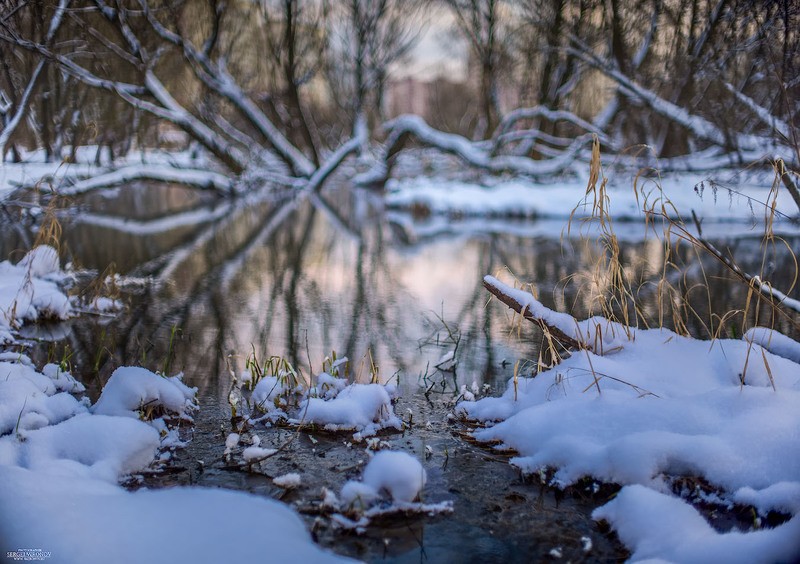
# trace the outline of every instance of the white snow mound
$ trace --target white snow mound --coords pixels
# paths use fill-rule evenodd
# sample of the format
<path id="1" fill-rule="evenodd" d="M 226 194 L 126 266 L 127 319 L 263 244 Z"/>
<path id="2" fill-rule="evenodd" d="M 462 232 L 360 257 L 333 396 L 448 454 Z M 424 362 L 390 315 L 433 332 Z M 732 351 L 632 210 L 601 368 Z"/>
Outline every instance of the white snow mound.
<path id="1" fill-rule="evenodd" d="M 763 515 L 774 509 L 794 517 L 770 535 L 763 531 L 738 535 L 759 545 L 762 537 L 781 543 L 765 554 L 790 554 L 800 559 L 800 534 L 792 537 L 777 530 L 796 529 L 800 505 L 800 364 L 789 359 L 799 358 L 800 344 L 776 332 L 760 329 L 749 331 L 743 340 L 722 339 L 705 341 L 683 337 L 665 329 L 635 330 L 598 318 L 577 322 L 568 315 L 549 310 L 529 294 L 506 286 L 502 289 L 528 308 L 533 314 L 594 349 L 578 351 L 554 367 L 533 377 L 510 381 L 504 396 L 457 404 L 456 411 L 471 419 L 489 424 L 473 433 L 479 441 L 497 441 L 518 453 L 510 462 L 531 475 L 547 467 L 555 470 L 551 483 L 562 488 L 588 476 L 605 482 L 643 487 L 627 489 L 631 499 L 657 501 L 680 509 L 691 522 L 706 523 L 685 500 L 663 496 L 668 478 L 688 475 L 703 478 L 727 500 L 754 504 Z M 645 510 L 632 517 L 627 513 L 641 506 L 621 495 L 608 512 L 597 513 L 615 525 L 634 527 L 635 534 L 627 535 L 619 529 L 622 540 L 635 551 L 635 558 L 661 558 L 673 561 L 725 561 L 737 552 L 722 548 L 737 535 L 721 535 L 697 545 L 700 552 L 679 552 L 675 541 L 655 539 L 668 524 L 671 513 Z M 682 528 L 678 537 L 691 540 L 692 527 Z M 711 539 L 709 525 L 692 529 Z M 657 548 L 643 550 L 652 540 Z"/>

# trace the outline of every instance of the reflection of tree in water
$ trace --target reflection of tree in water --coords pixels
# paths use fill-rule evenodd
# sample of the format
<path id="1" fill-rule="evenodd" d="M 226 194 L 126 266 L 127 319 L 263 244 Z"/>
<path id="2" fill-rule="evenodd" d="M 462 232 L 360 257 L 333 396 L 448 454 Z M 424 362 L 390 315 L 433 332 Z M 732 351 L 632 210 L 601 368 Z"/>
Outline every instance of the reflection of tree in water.
<path id="1" fill-rule="evenodd" d="M 234 204 L 228 214 L 196 227 L 194 234 L 166 255 L 146 261 L 131 273 L 151 275 L 155 279 L 130 314 L 110 323 L 104 331 L 88 323 L 76 324 L 72 347 L 84 351 L 82 365 L 93 366 L 92 352 L 107 346 L 113 355 L 100 370 L 105 374 L 115 365 L 131 363 L 161 368 L 168 353 L 173 327 L 181 328 L 172 344 L 175 369 L 184 369 L 192 382 L 227 392 L 227 378 L 216 378 L 233 366 L 242 367 L 244 357 L 253 349 L 260 358 L 273 353 L 285 356 L 295 365 L 307 369 L 310 360 L 319 371 L 322 358 L 332 350 L 350 356 L 354 374 L 369 378 L 369 356 L 381 369 L 381 377 L 408 372 L 421 364 L 416 346 L 424 319 L 412 289 L 407 288 L 398 275 L 397 246 L 373 206 L 354 203 L 365 195 L 349 194 L 346 200 L 333 202 L 316 196 L 306 201 L 287 200 Z M 479 283 L 482 272 L 493 262 L 484 257 L 473 274 L 474 290 L 459 311 L 459 325 L 484 327 L 485 317 L 499 314 L 483 308 L 485 301 Z M 485 359 L 492 360 L 491 331 L 483 332 Z M 491 244 L 478 249 L 485 256 Z"/>
<path id="2" fill-rule="evenodd" d="M 92 260 L 116 256 L 138 264 L 129 274 L 153 277 L 129 314 L 100 323 L 86 318 L 75 320 L 69 339 L 73 365 L 91 373 L 96 367 L 103 379 L 119 364 L 140 364 L 160 370 L 171 355 L 171 370 L 185 370 L 189 381 L 201 387 L 203 394 L 223 398 L 227 395 L 229 369 L 242 369 L 247 354 L 285 356 L 299 368 L 320 370 L 322 359 L 333 350 L 350 358 L 353 374 L 368 379 L 370 357 L 386 378 L 398 371 L 409 385 L 447 350 L 418 346 L 436 327 L 439 317 L 461 332 L 454 385 L 488 382 L 497 385 L 510 376 L 517 358 L 537 359 L 540 334 L 532 327 L 512 323 L 506 308 L 490 303 L 481 283 L 483 275 L 507 268 L 521 281 L 534 283 L 545 305 L 583 317 L 590 311 L 591 297 L 581 288 L 581 278 L 591 270 L 591 253 L 579 245 L 565 246 L 558 236 L 530 235 L 507 227 L 459 233 L 450 222 L 440 231 L 386 222 L 380 203 L 374 205 L 368 194 L 342 189 L 306 198 L 250 198 L 181 209 L 174 227 L 157 209 L 148 214 L 129 221 L 112 215 L 113 207 L 85 214 L 65 233 L 76 256 L 109 246 Z M 698 284 L 698 271 L 690 278 L 676 277 L 675 284 L 687 291 L 697 316 L 690 316 L 689 329 L 701 337 L 710 312 L 723 312 L 746 303 L 747 287 L 721 278 L 726 273 L 713 261 L 704 262 L 708 291 Z M 637 284 L 646 315 L 656 318 L 654 282 L 661 273 L 651 265 L 663 258 L 655 241 L 621 243 L 621 255 Z M 793 280 L 786 250 L 777 253 L 767 262 L 778 266 L 769 273 L 777 287 L 788 288 Z M 735 256 L 759 257 L 758 240 L 740 240 L 731 245 Z M 775 327 L 795 335 L 791 319 L 778 318 Z M 760 308 L 760 323 L 771 324 L 768 308 Z M 691 265 L 694 257 L 687 251 L 680 266 Z M 759 262 L 755 259 L 742 265 L 758 272 Z"/>

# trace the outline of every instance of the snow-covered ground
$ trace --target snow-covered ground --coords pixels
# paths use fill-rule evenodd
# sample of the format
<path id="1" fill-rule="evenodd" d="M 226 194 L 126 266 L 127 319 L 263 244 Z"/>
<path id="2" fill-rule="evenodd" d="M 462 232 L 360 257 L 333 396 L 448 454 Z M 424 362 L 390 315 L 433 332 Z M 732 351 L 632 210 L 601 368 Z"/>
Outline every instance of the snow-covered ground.
<path id="1" fill-rule="evenodd" d="M 800 556 L 800 344 L 764 329 L 747 333 L 745 340 L 698 341 L 663 330 L 634 330 L 596 318 L 578 323 L 569 316 L 548 310 L 530 295 L 504 287 L 536 315 L 588 347 L 548 371 L 510 382 L 503 397 L 460 402 L 456 411 L 487 426 L 474 435 L 518 452 L 512 463 L 528 474 L 538 474 L 562 488 L 586 477 L 623 486 L 618 495 L 593 514 L 611 524 L 636 559 L 679 561 L 794 561 Z M 147 469 L 160 455 L 182 444 L 175 424 L 190 417 L 195 393 L 177 378 L 165 378 L 140 368 L 122 368 L 113 375 L 95 406 L 82 396 L 84 387 L 56 364 L 36 370 L 24 355 L 4 353 L 0 357 L 0 534 L 3 550 L 43 550 L 57 561 L 221 561 L 268 558 L 283 561 L 325 561 L 337 558 L 315 547 L 297 515 L 280 503 L 240 493 L 192 488 L 130 493 L 117 486 L 121 477 Z M 332 366 L 309 386 L 282 374 L 255 379 L 244 373 L 239 382 L 249 387 L 250 423 L 314 424 L 331 431 L 348 431 L 357 440 L 404 425 L 393 411 L 394 387 L 348 382 Z M 389 208 L 430 210 L 432 233 L 454 227 L 436 221 L 448 215 L 550 218 L 561 226 L 587 194 L 585 177 L 547 185 L 519 179 L 485 181 L 485 186 L 425 177 L 389 181 L 386 198 Z M 685 173 L 660 180 L 639 178 L 636 192 L 629 176 L 612 177 L 609 185 L 610 213 L 616 219 L 643 220 L 642 203 L 668 199 L 670 212 L 688 219 L 692 211 L 711 224 L 750 226 L 763 221 L 765 206 L 774 200 L 779 216 L 797 216 L 797 207 L 782 187 L 775 193 L 769 174 L 756 174 L 721 188 L 702 175 Z M 350 481 L 330 502 L 342 527 L 361 530 L 372 517 L 388 510 L 447 511 L 450 505 L 428 506 L 415 502 L 427 478 L 418 461 L 400 453 L 378 453 L 364 471 L 362 481 Z M 13 342 L 18 326 L 45 317 L 65 319 L 75 311 L 59 283 L 63 277 L 56 250 L 42 245 L 16 264 L 0 262 L 0 341 Z M 700 477 L 713 491 L 701 494 L 715 503 L 753 506 L 762 518 L 773 511 L 789 516 L 781 526 L 723 533 L 716 532 L 686 498 L 673 494 L 675 477 Z M 89 190 L 100 184 L 90 177 L 109 170 L 86 164 L 66 165 L 40 163 L 33 155 L 26 164 L 0 166 L 0 199 L 15 187 L 51 175 L 53 185 Z M 184 155 L 152 155 L 129 163 L 131 174 L 148 167 L 168 180 L 175 168 L 198 166 Z M 229 435 L 225 452 L 254 464 L 278 451 L 261 447 L 257 435 L 239 451 L 240 435 Z M 303 477 L 292 473 L 274 479 L 279 487 L 299 487 Z M 240 542 L 248 523 L 258 527 L 259 543 Z M 126 180 L 124 170 L 105 180 Z M 93 309 L 119 308 L 103 301 Z M 79 162 L 91 162 L 90 154 L 81 154 Z M 550 222 L 532 227 L 550 231 Z M 577 218 L 592 210 L 578 208 Z"/>
<path id="2" fill-rule="evenodd" d="M 185 386 L 179 378 L 165 378 L 141 368 L 127 367 L 116 369 L 94 407 L 82 396 L 83 386 L 56 365 L 48 365 L 39 373 L 24 355 L 3 355 L 0 366 L 0 551 L 56 562 L 160 562 L 237 562 L 241 561 L 330 562 L 345 560 L 316 547 L 299 516 L 283 503 L 239 492 L 198 488 L 174 488 L 165 490 L 128 492 L 116 484 L 122 477 L 148 468 L 162 454 L 181 445 L 177 429 L 178 422 L 191 420 L 196 389 Z M 246 542 L 248 533 L 257 534 L 258 542 Z"/>
<path id="3" fill-rule="evenodd" d="M 588 207 L 578 205 L 586 199 L 587 178 L 557 180 L 547 183 L 538 183 L 523 179 L 487 179 L 482 183 L 458 181 L 427 177 L 412 177 L 399 180 L 393 179 L 387 183 L 387 206 L 398 209 L 423 209 L 435 214 L 474 216 L 504 216 L 567 219 L 576 208 L 576 218 L 586 217 L 591 211 L 591 199 Z M 609 212 L 616 219 L 642 220 L 645 216 L 642 210 L 644 203 L 660 205 L 659 200 L 669 201 L 668 212 L 690 222 L 692 209 L 705 222 L 761 222 L 764 218 L 764 203 L 771 203 L 776 196 L 772 191 L 774 178 L 769 172 L 737 173 L 722 171 L 711 180 L 708 173 L 672 173 L 662 178 L 638 177 L 634 191 L 634 174 L 610 174 L 607 190 L 610 199 Z M 799 210 L 789 194 L 781 185 L 777 192 L 776 211 L 790 217 L 797 216 Z"/>
<path id="4" fill-rule="evenodd" d="M 538 474 L 560 488 L 587 477 L 624 486 L 615 499 L 595 511 L 594 518 L 608 521 L 631 550 L 634 561 L 649 558 L 678 562 L 787 562 L 800 560 L 800 366 L 794 360 L 800 353 L 800 344 L 765 328 L 746 333 L 743 340 L 722 339 L 705 341 L 683 337 L 665 329 L 634 330 L 598 317 L 576 323 L 571 316 L 548 309 L 530 295 L 489 276 L 486 282 L 500 289 L 545 322 L 587 347 L 533 378 L 511 380 L 503 396 L 458 404 L 457 413 L 488 425 L 473 432 L 476 438 L 517 452 L 511 462 L 527 474 Z M 714 490 L 705 497 L 723 505 L 736 504 L 752 505 L 762 517 L 772 510 L 788 515 L 788 521 L 770 530 L 758 528 L 721 534 L 713 530 L 688 500 L 673 494 L 673 479 L 684 476 L 701 478 Z"/>

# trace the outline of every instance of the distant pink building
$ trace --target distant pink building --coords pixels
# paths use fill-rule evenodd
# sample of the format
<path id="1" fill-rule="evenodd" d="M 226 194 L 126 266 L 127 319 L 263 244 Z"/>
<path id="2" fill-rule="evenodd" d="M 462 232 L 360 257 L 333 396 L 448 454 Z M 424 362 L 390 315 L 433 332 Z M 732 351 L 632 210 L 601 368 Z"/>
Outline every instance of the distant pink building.
<path id="1" fill-rule="evenodd" d="M 420 116 L 424 116 L 428 113 L 430 87 L 428 82 L 422 82 L 410 76 L 399 80 L 390 81 L 386 97 L 386 114 L 390 117 L 395 117 L 402 114 L 415 114 Z"/>

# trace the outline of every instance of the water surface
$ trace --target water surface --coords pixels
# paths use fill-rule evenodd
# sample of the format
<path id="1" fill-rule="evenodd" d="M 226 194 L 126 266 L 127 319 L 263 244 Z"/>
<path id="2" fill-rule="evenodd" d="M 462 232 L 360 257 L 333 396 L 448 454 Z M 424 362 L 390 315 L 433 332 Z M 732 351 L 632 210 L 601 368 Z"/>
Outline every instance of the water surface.
<path id="1" fill-rule="evenodd" d="M 531 561 L 546 558 L 552 549 L 561 548 L 565 560 L 615 561 L 626 555 L 618 542 L 600 530 L 588 515 L 605 498 L 577 488 L 566 497 L 521 477 L 503 456 L 462 439 L 463 427 L 447 418 L 463 384 L 501 394 L 518 360 L 527 374 L 539 359 L 539 332 L 514 320 L 505 307 L 490 300 L 481 283 L 483 276 L 509 269 L 521 280 L 534 283 L 544 304 L 583 317 L 595 303 L 589 282 L 597 256 L 577 241 L 567 245 L 561 221 L 449 221 L 439 218 L 420 218 L 384 209 L 379 195 L 341 187 L 307 199 L 252 197 L 236 201 L 217 199 L 190 189 L 139 184 L 82 197 L 58 214 L 63 226 L 62 253 L 76 265 L 101 272 L 127 275 L 119 291 L 127 309 L 117 317 L 84 315 L 58 327 L 35 327 L 26 334 L 36 343 L 34 359 L 70 361 L 75 373 L 96 393 L 116 366 L 132 364 L 172 373 L 183 371 L 187 384 L 198 387 L 201 406 L 192 443 L 178 455 L 171 473 L 146 479 L 149 486 L 189 484 L 240 489 L 283 499 L 303 512 L 318 541 L 341 553 L 373 561 Z M 351 378 L 368 381 L 375 365 L 381 378 L 398 382 L 402 395 L 394 410 L 411 424 L 404 433 L 381 436 L 391 447 L 409 451 L 423 460 L 429 479 L 424 501 L 453 500 L 454 512 L 447 516 L 394 518 L 374 525 L 362 536 L 337 532 L 313 510 L 323 487 L 337 491 L 346 480 L 356 478 L 368 454 L 346 434 L 315 436 L 283 430 L 260 430 L 265 446 L 291 443 L 255 473 L 232 470 L 222 456 L 232 417 L 228 401 L 232 374 L 241 370 L 248 355 L 285 357 L 305 374 L 318 372 L 331 351 L 350 359 Z M 747 289 L 728 280 L 710 264 L 704 276 L 713 292 L 693 290 L 696 298 L 676 306 L 693 308 L 688 327 L 699 334 L 710 329 L 709 312 L 744 304 Z M 665 252 L 662 241 L 643 234 L 620 245 L 624 264 L 637 279 L 657 279 Z M 34 239 L 30 208 L 13 209 L 14 221 L 3 223 L 3 254 L 8 256 Z M 270 477 L 299 471 L 304 487 L 288 494 L 272 485 Z M 643 312 L 654 322 L 660 310 L 652 284 L 645 284 L 639 293 Z M 736 240 L 737 256 L 750 257 L 749 266 L 758 267 L 758 240 Z M 455 372 L 438 372 L 434 367 L 441 355 L 456 350 Z M 792 275 L 788 268 L 772 268 L 777 281 L 789 287 Z M 257 542 L 257 524 L 246 524 L 242 542 Z M 773 323 L 792 335 L 794 320 L 778 317 Z M 583 536 L 592 539 L 592 551 L 583 551 Z M 788 267 L 785 255 L 770 259 Z"/>

